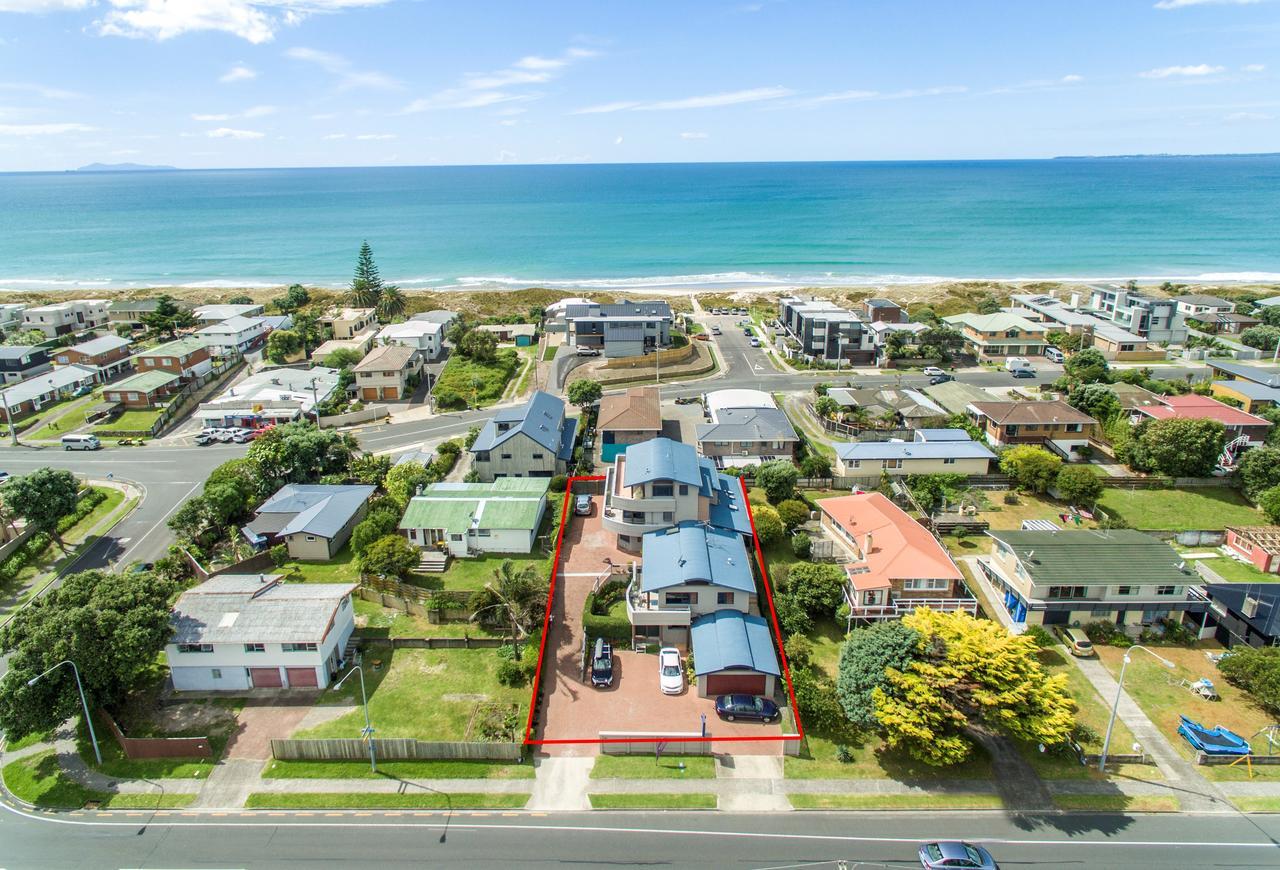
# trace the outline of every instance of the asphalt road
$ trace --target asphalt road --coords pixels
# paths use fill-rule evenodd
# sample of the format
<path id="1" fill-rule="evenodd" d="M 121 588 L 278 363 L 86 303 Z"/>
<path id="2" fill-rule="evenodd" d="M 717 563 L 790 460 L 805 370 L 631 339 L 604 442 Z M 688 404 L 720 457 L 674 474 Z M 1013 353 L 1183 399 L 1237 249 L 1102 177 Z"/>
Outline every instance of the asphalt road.
<path id="1" fill-rule="evenodd" d="M 1280 866 L 1280 822 L 1273 817 L 1074 815 L 1020 817 L 997 813 L 795 813 L 760 815 L 696 813 L 488 814 L 339 814 L 224 816 L 156 820 L 143 813 L 105 819 L 93 815 L 27 817 L 0 811 L 0 861 L 7 868 L 230 867 L 281 868 L 332 866 L 512 868 L 568 863 L 580 867 L 835 868 L 841 859 L 851 867 L 918 867 L 914 852 L 922 840 L 960 838 L 984 843 L 1004 868 L 1251 868 Z"/>

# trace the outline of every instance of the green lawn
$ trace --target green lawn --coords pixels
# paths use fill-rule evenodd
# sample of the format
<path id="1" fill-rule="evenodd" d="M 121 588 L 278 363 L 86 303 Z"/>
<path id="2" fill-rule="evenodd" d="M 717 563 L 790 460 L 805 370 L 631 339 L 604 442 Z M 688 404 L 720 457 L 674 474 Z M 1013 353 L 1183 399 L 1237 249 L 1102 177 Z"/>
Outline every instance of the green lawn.
<path id="1" fill-rule="evenodd" d="M 27 431 L 25 437 L 30 440 L 56 440 L 65 434 L 87 425 L 86 412 L 101 399 L 100 390 L 96 390 L 90 395 L 62 402 L 41 412 L 41 422 L 35 427 Z"/>
<path id="2" fill-rule="evenodd" d="M 1099 504 L 1103 507 L 1117 513 L 1134 528 L 1146 530 L 1217 530 L 1229 525 L 1255 525 L 1263 522 L 1263 515 L 1248 504 L 1236 490 L 1225 487 L 1199 487 L 1183 490 L 1163 489 L 1132 490 L 1116 487 L 1107 487 Z"/>
<path id="3" fill-rule="evenodd" d="M 1004 504 L 1005 491 L 993 491 L 985 494 L 989 501 L 988 509 L 980 511 L 977 518 L 988 522 L 992 529 L 1019 530 L 1024 520 L 1047 520 L 1058 525 L 1063 525 L 1059 515 L 1067 511 L 1068 506 L 1047 496 L 1017 493 L 1017 504 Z M 1083 521 L 1080 528 L 1093 528 L 1097 525 L 1090 521 Z M 984 553 L 987 547 L 982 547 Z"/>
<path id="4" fill-rule="evenodd" d="M 901 781 L 947 779 L 989 779 L 992 775 L 989 757 L 979 748 L 975 748 L 973 757 L 961 764 L 936 768 L 910 758 L 905 753 L 888 749 L 878 737 L 868 737 L 860 746 L 852 742 L 845 743 L 853 757 L 849 763 L 841 762 L 836 756 L 836 742 L 828 736 L 816 734 L 810 731 L 806 733 L 801 756 L 784 758 L 785 775 L 789 778 L 804 779 L 893 779 Z"/>
<path id="5" fill-rule="evenodd" d="M 651 755 L 602 755 L 598 756 L 591 772 L 591 779 L 613 778 L 636 779 L 686 779 L 690 778 L 707 779 L 715 778 L 715 760 L 709 756 L 694 756 L 664 755 L 657 759 Z M 680 769 L 682 763 L 685 769 Z"/>
<path id="6" fill-rule="evenodd" d="M 837 678 L 840 649 L 845 640 L 845 623 L 831 617 L 820 617 L 815 622 L 814 628 L 807 636 L 813 643 L 813 662 L 832 679 Z"/>
<path id="7" fill-rule="evenodd" d="M 535 774 L 534 765 L 463 761 L 402 761 L 378 762 L 378 773 L 372 772 L 368 763 L 363 761 L 288 761 L 272 760 L 267 763 L 262 773 L 263 779 L 376 779 L 386 777 L 404 779 L 532 779 Z"/>
<path id="8" fill-rule="evenodd" d="M 353 552 L 348 542 L 331 561 L 315 562 L 291 560 L 280 570 L 285 573 L 288 580 L 318 583 L 356 583 L 360 579 Z"/>
<path id="9" fill-rule="evenodd" d="M 303 793 L 281 794 L 255 792 L 248 796 L 245 806 L 251 809 L 444 809 L 520 809 L 529 801 L 529 794 L 491 794 L 424 792 L 400 793 Z"/>
<path id="10" fill-rule="evenodd" d="M 434 393 L 440 408 L 451 408 L 482 407 L 497 402 L 514 375 L 520 360 L 515 348 L 498 349 L 494 361 L 487 363 L 476 362 L 456 353 L 450 356 L 434 388 Z"/>
<path id="11" fill-rule="evenodd" d="M 788 798 L 793 807 L 800 810 L 899 810 L 922 809 L 1001 809 L 1004 805 L 999 795 L 975 793 L 944 793 L 940 794 L 873 794 L 863 795 L 841 794 L 789 794 Z"/>
<path id="12" fill-rule="evenodd" d="M 498 651 L 493 649 L 473 650 L 462 649 L 444 650 L 405 649 L 395 650 L 388 646 L 374 646 L 364 651 L 365 677 L 371 719 L 379 737 L 407 737 L 437 741 L 464 740 L 477 703 L 486 701 L 508 705 L 519 737 L 523 729 L 529 692 L 528 687 L 506 688 L 497 682 Z M 292 736 L 302 738 L 359 737 L 365 721 L 359 708 L 338 718 Z M 349 679 L 339 691 L 325 690 L 317 704 L 360 704 L 359 678 Z M 373 669 L 375 659 L 383 662 L 381 670 Z"/>
<path id="13" fill-rule="evenodd" d="M 517 569 L 530 565 L 536 568 L 542 576 L 546 576 L 548 561 L 543 555 L 499 554 L 492 554 L 473 558 L 451 558 L 447 570 L 441 574 L 422 575 L 416 582 L 427 587 L 469 591 L 482 589 L 485 584 L 492 581 L 494 573 L 504 561 L 511 560 Z"/>
<path id="14" fill-rule="evenodd" d="M 1238 797 L 1231 800 L 1241 811 L 1248 813 L 1280 813 L 1280 797 Z"/>
<path id="15" fill-rule="evenodd" d="M 1121 794 L 1062 794 L 1053 796 L 1053 802 L 1059 809 L 1079 811 L 1114 812 L 1178 812 L 1181 807 L 1177 797 L 1155 795 L 1133 796 Z"/>
<path id="16" fill-rule="evenodd" d="M 10 763 L 3 768 L 4 785 L 18 798 L 35 806 L 76 810 L 91 801 L 99 802 L 101 806 L 112 808 L 161 808 L 185 806 L 195 799 L 193 794 L 115 794 L 88 789 L 68 777 L 58 763 L 55 751 L 51 749 Z"/>
<path id="17" fill-rule="evenodd" d="M 13 752 L 41 742 L 48 742 L 52 741 L 54 736 L 52 731 L 47 732 L 38 732 L 27 735 L 19 740 L 5 743 L 5 752 Z"/>
<path id="18" fill-rule="evenodd" d="M 1253 565 L 1241 562 L 1229 557 L 1219 557 L 1211 559 L 1188 560 L 1197 564 L 1203 564 L 1224 578 L 1227 583 L 1280 583 L 1280 575 L 1272 573 L 1266 573 L 1258 570 Z"/>
<path id="19" fill-rule="evenodd" d="M 164 409 L 134 409 L 125 411 L 115 418 L 95 426 L 93 431 L 99 433 L 117 431 L 146 431 L 150 430 L 162 413 Z"/>
<path id="20" fill-rule="evenodd" d="M 718 798 L 716 794 L 696 793 L 646 793 L 642 794 L 589 794 L 592 809 L 642 809 L 665 810 L 692 809 L 716 809 L 718 805 Z"/>
<path id="21" fill-rule="evenodd" d="M 542 356 L 542 361 L 551 361 L 555 356 L 561 345 L 548 342 L 547 346 L 543 349 Z"/>

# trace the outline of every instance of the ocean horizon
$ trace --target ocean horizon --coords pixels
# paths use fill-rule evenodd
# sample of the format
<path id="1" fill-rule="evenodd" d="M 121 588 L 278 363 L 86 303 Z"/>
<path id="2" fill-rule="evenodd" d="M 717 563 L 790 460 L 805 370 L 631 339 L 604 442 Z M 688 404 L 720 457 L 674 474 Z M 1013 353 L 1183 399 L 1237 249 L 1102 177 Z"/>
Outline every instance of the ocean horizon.
<path id="1" fill-rule="evenodd" d="M 110 290 L 155 286 L 226 288 L 302 283 L 339 288 L 348 282 L 360 242 L 369 239 L 384 278 L 407 289 L 473 290 L 537 286 L 570 289 L 661 291 L 809 285 L 866 286 L 965 280 L 1280 282 L 1280 155 L 1213 155 L 981 161 L 522 165 L 0 173 L 0 288 Z"/>

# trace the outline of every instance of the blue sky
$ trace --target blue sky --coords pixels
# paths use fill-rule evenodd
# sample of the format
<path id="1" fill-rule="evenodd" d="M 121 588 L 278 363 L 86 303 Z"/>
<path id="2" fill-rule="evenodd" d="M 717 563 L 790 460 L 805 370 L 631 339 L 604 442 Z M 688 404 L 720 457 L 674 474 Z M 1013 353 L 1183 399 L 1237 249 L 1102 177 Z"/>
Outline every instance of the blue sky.
<path id="1" fill-rule="evenodd" d="M 508 2 L 421 0 L 0 0 L 0 170 L 59 170 L 99 160 L 213 167 L 580 162 L 947 159 L 1162 152 L 1206 153 L 1280 151 L 1280 3 L 1273 0 L 971 0 L 668 2 Z"/>

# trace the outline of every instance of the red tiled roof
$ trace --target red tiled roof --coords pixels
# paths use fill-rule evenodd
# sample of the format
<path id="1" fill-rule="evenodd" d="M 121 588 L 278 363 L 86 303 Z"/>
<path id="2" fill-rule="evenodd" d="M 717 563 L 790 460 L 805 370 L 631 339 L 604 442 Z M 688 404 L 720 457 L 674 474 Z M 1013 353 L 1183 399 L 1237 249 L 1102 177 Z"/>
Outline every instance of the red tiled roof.
<path id="1" fill-rule="evenodd" d="M 961 573 L 946 551 L 927 529 L 895 505 L 881 493 L 873 492 L 822 500 L 818 503 L 822 512 L 851 535 L 869 571 L 851 576 L 856 588 L 877 588 L 892 579 L 933 578 L 962 579 Z M 870 552 L 865 552 L 867 535 L 872 537 Z"/>
<path id="2" fill-rule="evenodd" d="M 1270 426 L 1270 422 L 1263 418 L 1245 412 L 1208 397 L 1191 394 L 1162 397 L 1163 404 L 1138 408 L 1137 411 L 1157 419 L 1212 419 L 1229 426 Z"/>

